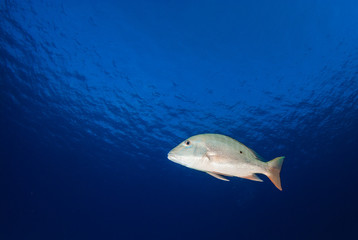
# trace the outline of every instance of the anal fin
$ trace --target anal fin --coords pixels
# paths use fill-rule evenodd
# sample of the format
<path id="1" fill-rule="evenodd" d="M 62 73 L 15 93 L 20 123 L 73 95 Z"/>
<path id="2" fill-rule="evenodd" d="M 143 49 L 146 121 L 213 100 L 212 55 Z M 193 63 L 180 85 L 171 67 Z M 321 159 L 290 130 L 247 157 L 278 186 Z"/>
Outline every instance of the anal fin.
<path id="1" fill-rule="evenodd" d="M 208 174 L 218 179 L 225 181 L 229 181 L 229 180 L 220 175 L 217 174 L 212 172 L 207 172 Z"/>
<path id="2" fill-rule="evenodd" d="M 259 178 L 256 174 L 253 174 L 248 176 L 242 177 L 240 178 L 243 178 L 255 181 L 263 182 L 263 180 Z"/>

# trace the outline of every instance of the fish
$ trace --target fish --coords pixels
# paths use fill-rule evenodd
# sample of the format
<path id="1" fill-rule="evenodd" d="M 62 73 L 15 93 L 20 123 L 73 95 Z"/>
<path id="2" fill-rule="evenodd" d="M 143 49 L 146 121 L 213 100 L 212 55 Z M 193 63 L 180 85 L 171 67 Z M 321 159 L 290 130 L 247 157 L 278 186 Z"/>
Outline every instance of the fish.
<path id="1" fill-rule="evenodd" d="M 254 151 L 238 141 L 228 136 L 217 134 L 207 133 L 193 136 L 187 139 L 182 142 L 168 153 L 168 159 L 176 163 L 192 169 L 208 173 L 210 175 L 218 179 L 225 181 L 229 181 L 228 177 L 237 177 L 260 182 L 264 181 L 255 174 L 261 174 L 266 175 L 277 188 L 282 192 L 280 174 L 284 158 L 284 156 L 278 157 L 270 161 L 266 162 Z"/>

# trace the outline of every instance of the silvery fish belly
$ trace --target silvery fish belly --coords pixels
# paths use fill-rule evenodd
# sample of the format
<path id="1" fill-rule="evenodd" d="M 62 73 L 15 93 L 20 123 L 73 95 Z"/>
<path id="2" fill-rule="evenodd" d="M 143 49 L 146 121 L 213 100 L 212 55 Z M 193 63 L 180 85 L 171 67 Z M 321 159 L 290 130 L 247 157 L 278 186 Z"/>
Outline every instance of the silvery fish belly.
<path id="1" fill-rule="evenodd" d="M 216 134 L 199 134 L 191 137 L 182 142 L 168 153 L 168 159 L 174 162 L 193 169 L 206 172 L 212 176 L 225 181 L 230 181 L 224 176 L 231 177 L 233 176 L 263 182 L 256 174 L 257 173 L 266 175 L 279 190 L 282 190 L 280 177 L 280 173 L 284 157 L 278 157 L 268 162 L 262 162 L 254 151 L 234 139 L 224 135 Z"/>

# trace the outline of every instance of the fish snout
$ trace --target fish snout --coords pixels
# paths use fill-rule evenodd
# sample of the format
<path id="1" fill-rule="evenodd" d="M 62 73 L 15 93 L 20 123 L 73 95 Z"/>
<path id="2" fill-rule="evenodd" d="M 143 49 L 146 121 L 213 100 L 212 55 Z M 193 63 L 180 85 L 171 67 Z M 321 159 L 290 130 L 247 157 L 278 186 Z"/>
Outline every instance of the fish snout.
<path id="1" fill-rule="evenodd" d="M 175 154 L 172 153 L 172 151 L 168 153 L 168 159 L 172 161 L 176 161 L 177 159 L 175 155 Z"/>

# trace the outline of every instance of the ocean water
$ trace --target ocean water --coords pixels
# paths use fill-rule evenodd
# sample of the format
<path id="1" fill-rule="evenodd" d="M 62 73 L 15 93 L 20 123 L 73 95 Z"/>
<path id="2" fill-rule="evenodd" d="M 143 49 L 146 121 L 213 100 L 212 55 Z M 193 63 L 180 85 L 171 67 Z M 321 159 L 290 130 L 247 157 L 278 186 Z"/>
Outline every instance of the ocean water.
<path id="1" fill-rule="evenodd" d="M 0 5 L 0 240 L 23 239 L 29 240 L 118 239 L 353 239 L 357 237 L 358 219 L 358 156 L 358 2 L 353 0 L 253 1 L 115 1 L 111 0 L 89 1 L 1 0 Z M 278 191 L 266 176 L 263 183 L 232 177 L 230 182 L 221 181 L 204 173 L 186 168 L 167 160 L 167 153 L 184 139 L 199 133 L 219 133 L 233 137 L 256 151 L 266 160 L 286 155 L 281 174 L 283 191 Z"/>

